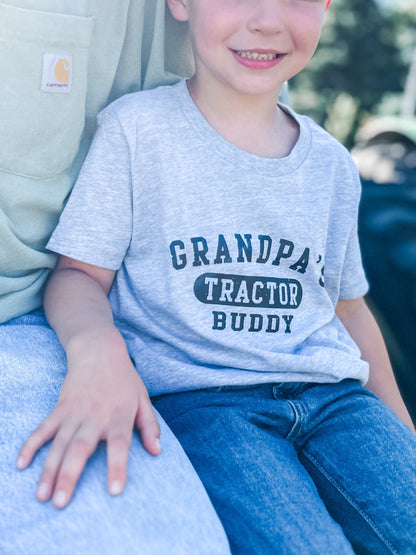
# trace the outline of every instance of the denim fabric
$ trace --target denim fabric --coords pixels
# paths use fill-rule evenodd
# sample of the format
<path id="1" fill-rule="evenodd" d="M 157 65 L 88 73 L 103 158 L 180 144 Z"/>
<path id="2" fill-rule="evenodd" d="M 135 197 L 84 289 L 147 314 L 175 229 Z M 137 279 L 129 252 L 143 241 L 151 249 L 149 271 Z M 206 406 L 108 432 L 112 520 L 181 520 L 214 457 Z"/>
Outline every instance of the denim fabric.
<path id="1" fill-rule="evenodd" d="M 153 397 L 154 404 L 180 441 L 201 478 L 224 525 L 233 553 L 255 555 L 279 554 L 310 555 L 357 553 L 378 555 L 392 553 L 403 555 L 416 553 L 416 436 L 383 404 L 376 397 L 353 380 L 346 380 L 337 384 L 271 384 L 245 388 L 227 387 Z"/>
<path id="2" fill-rule="evenodd" d="M 18 471 L 15 465 L 18 451 L 24 440 L 54 407 L 65 372 L 65 357 L 55 335 L 47 325 L 41 313 L 19 318 L 0 327 L 0 553 L 6 555 L 76 555 L 80 554 L 97 555 L 161 555 L 228 554 L 229 548 L 224 531 L 204 489 L 178 442 L 161 419 L 163 454 L 154 458 L 143 449 L 137 436 L 133 439 L 129 463 L 127 488 L 120 497 L 111 497 L 106 491 L 106 461 L 105 446 L 101 446 L 88 463 L 71 503 L 64 511 L 57 511 L 50 503 L 42 504 L 35 500 L 35 489 L 48 448 L 41 450 L 28 470 Z"/>

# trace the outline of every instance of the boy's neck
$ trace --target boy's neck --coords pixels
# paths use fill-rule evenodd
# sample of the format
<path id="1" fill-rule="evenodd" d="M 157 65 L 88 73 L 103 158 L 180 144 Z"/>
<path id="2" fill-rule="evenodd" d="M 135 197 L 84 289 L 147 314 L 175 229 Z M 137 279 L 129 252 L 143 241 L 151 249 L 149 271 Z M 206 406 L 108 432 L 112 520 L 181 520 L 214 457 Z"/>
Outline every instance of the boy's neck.
<path id="1" fill-rule="evenodd" d="M 198 108 L 210 125 L 226 140 L 235 146 L 254 155 L 269 158 L 281 158 L 288 155 L 295 145 L 299 135 L 299 128 L 295 120 L 278 106 L 279 91 L 270 95 L 244 95 L 225 87 L 215 86 L 204 87 L 195 76 L 187 82 L 190 95 Z"/>

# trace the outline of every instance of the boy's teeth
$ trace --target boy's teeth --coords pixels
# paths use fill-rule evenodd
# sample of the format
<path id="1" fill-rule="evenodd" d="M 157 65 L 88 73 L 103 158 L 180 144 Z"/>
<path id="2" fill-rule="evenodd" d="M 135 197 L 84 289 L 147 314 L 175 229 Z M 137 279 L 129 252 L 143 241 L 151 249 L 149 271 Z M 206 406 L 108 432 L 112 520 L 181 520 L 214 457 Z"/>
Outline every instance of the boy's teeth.
<path id="1" fill-rule="evenodd" d="M 258 60 L 271 60 L 275 59 L 276 55 L 277 54 L 269 53 L 262 53 L 243 51 L 238 51 L 238 54 L 243 58 Z"/>

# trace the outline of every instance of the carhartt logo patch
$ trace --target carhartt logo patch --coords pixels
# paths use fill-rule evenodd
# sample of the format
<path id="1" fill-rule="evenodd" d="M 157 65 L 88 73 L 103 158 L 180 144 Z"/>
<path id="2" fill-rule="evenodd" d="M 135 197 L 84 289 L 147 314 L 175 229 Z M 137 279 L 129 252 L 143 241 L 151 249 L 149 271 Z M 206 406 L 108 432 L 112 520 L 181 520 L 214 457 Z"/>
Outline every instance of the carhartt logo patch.
<path id="1" fill-rule="evenodd" d="M 72 55 L 59 53 L 44 53 L 43 58 L 43 70 L 41 87 L 41 91 L 46 92 L 63 93 L 67 93 L 71 92 L 72 78 Z"/>

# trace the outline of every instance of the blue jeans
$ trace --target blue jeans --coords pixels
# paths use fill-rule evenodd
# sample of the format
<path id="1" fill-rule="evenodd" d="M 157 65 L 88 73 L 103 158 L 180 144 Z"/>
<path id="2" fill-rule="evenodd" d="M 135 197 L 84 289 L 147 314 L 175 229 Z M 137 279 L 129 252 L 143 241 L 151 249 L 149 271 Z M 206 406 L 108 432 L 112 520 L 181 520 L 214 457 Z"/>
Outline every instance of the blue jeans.
<path id="1" fill-rule="evenodd" d="M 381 555 L 387 553 L 415 555 L 416 551 L 416 436 L 378 399 L 354 380 L 346 380 L 337 384 L 270 384 L 253 387 L 225 387 L 160 396 L 151 400 L 180 441 L 203 482 L 221 519 L 229 539 L 232 552 L 240 555 L 295 554 L 310 555 L 360 553 Z"/>
<path id="2" fill-rule="evenodd" d="M 50 503 L 42 504 L 35 500 L 35 491 L 48 448 L 42 448 L 28 470 L 18 471 L 15 465 L 18 452 L 23 442 L 55 405 L 66 370 L 65 356 L 54 333 L 47 325 L 43 315 L 36 313 L 0 325 L 0 553 L 6 555 L 69 555 L 80 554 L 103 555 L 160 555 L 229 554 L 229 548 L 225 533 L 202 485 L 180 445 L 161 418 L 163 454 L 154 458 L 143 449 L 137 436 L 133 438 L 130 456 L 126 490 L 121 496 L 111 497 L 106 490 L 106 459 L 105 446 L 100 446 L 88 463 L 70 505 L 63 511 L 55 510 Z"/>

